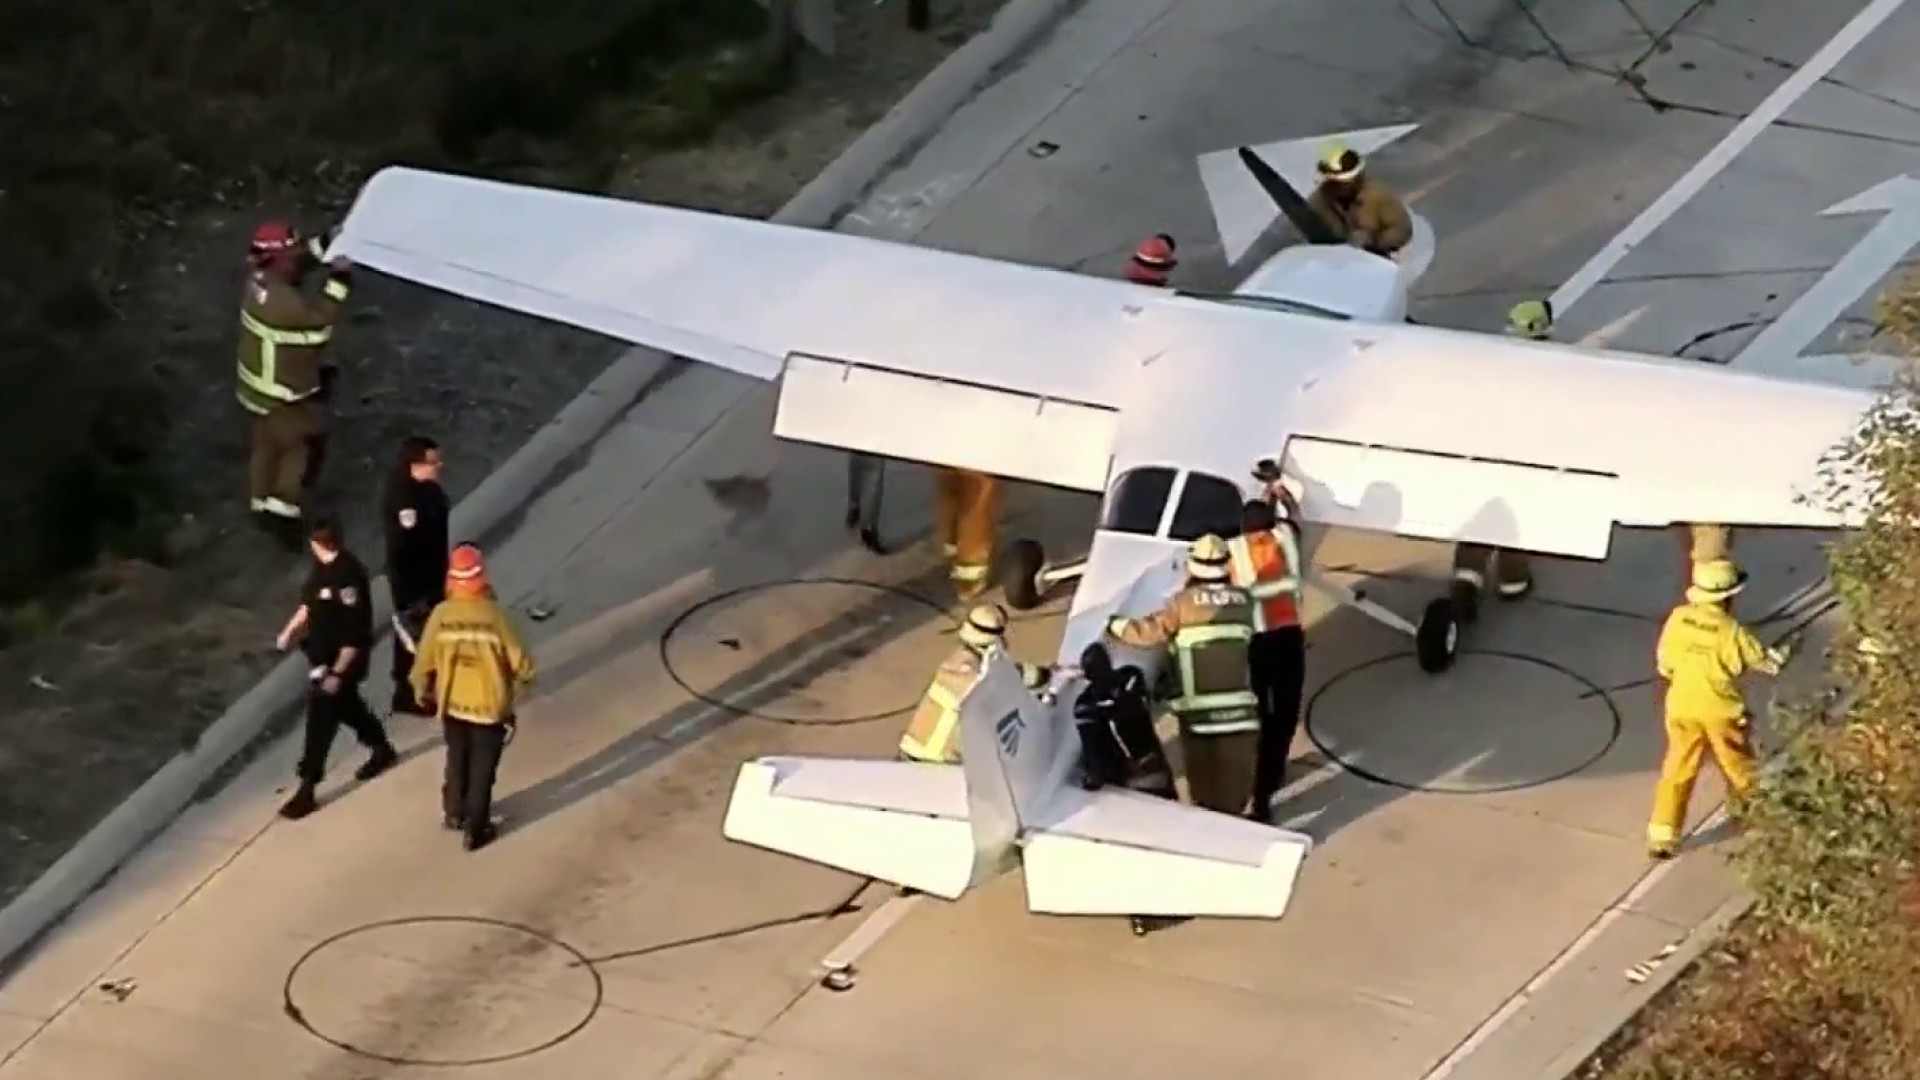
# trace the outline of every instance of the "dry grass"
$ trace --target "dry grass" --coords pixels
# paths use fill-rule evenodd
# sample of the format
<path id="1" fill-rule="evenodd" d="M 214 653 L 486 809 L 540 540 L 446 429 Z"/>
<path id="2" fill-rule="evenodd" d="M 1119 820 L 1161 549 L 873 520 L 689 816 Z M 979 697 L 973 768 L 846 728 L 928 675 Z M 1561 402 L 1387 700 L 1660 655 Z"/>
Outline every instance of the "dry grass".
<path id="1" fill-rule="evenodd" d="M 0 496 L 0 602 L 41 594 L 49 578 L 88 564 L 101 548 L 156 559 L 166 550 L 155 528 L 172 499 L 151 451 L 166 442 L 169 417 L 155 384 L 153 342 L 165 327 L 132 323 L 126 289 L 158 258 L 179 222 L 209 209 L 251 207 L 269 191 L 307 209 L 340 203 L 374 167 L 405 162 L 600 187 L 635 147 L 678 145 L 706 134 L 739 104 L 780 88 L 785 72 L 756 47 L 765 16 L 753 0 L 505 0 L 480 6 L 461 0 L 289 0 L 66 3 L 61 0 L 12 0 L 0 16 L 0 251 L 0 380 Z"/>

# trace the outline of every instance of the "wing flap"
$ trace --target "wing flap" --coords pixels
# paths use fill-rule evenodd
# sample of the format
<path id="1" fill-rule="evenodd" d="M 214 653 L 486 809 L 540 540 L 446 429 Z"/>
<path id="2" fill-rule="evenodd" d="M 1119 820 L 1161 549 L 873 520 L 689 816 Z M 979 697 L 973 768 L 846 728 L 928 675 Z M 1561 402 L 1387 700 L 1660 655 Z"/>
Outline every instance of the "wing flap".
<path id="1" fill-rule="evenodd" d="M 1603 559 L 1609 550 L 1621 481 L 1604 473 L 1511 461 L 1499 461 L 1299 436 L 1288 443 L 1289 473 L 1303 482 L 1302 510 L 1310 520 L 1337 527 L 1356 528 L 1438 540 L 1456 540 L 1576 557 Z"/>
<path id="2" fill-rule="evenodd" d="M 1126 914 L 1282 918 L 1313 840 L 1305 835 L 1130 792 L 1104 790 L 1086 797 L 1052 825 L 1028 835 L 1021 848 L 1030 910 L 1053 914 Z"/>
<path id="3" fill-rule="evenodd" d="M 774 423 L 775 436 L 903 459 L 936 463 L 1090 492 L 1103 491 L 1119 412 L 1111 407 L 938 378 L 872 364 L 798 354 L 788 357 Z M 965 417 L 964 425 L 946 421 L 951 417 Z"/>
<path id="4" fill-rule="evenodd" d="M 899 762 L 785 758 L 762 758 L 741 765 L 722 828 L 728 839 L 916 889 L 951 900 L 965 893 L 973 877 L 975 846 L 967 811 L 965 783 L 960 768 Z"/>

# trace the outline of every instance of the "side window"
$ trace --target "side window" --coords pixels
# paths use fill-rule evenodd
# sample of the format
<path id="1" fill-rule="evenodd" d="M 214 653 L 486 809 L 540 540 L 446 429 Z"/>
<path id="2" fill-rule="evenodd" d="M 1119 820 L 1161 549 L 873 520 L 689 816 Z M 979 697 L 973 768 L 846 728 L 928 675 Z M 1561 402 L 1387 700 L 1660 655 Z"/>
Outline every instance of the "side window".
<path id="1" fill-rule="evenodd" d="M 1175 472 L 1167 467 L 1148 466 L 1130 470 L 1120 475 L 1110 487 L 1102 506 L 1098 528 L 1111 531 L 1153 535 L 1157 530 L 1172 488 Z"/>
<path id="2" fill-rule="evenodd" d="M 1187 479 L 1169 531 L 1169 539 L 1188 543 L 1209 532 L 1227 539 L 1239 534 L 1242 507 L 1246 498 L 1237 485 L 1213 475 L 1192 472 Z"/>

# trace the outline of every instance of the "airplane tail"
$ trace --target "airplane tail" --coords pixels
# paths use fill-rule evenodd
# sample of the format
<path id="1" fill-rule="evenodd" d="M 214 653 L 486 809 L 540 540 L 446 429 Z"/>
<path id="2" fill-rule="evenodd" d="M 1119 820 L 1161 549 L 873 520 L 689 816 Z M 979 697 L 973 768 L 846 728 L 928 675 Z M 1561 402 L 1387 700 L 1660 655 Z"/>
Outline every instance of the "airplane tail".
<path id="1" fill-rule="evenodd" d="M 974 881 L 976 885 L 1012 867 L 1022 842 L 1044 818 L 1049 805 L 1077 756 L 1077 738 L 1072 723 L 1055 713 L 1067 706 L 1042 702 L 1023 683 L 1017 662 L 1001 650 L 989 656 L 978 681 L 962 701 L 960 719 L 964 777 L 975 850 Z"/>

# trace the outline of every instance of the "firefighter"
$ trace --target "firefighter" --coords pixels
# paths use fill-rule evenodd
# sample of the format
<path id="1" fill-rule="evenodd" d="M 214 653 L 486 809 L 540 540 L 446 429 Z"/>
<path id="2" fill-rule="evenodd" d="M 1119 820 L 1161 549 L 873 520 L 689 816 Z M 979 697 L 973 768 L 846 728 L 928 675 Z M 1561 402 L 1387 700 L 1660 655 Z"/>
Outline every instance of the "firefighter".
<path id="1" fill-rule="evenodd" d="M 1259 699 L 1252 688 L 1248 651 L 1254 632 L 1254 602 L 1246 590 L 1230 583 L 1230 549 L 1219 536 L 1208 534 L 1193 542 L 1188 552 L 1188 582 L 1156 614 L 1136 619 L 1115 616 L 1106 626 L 1107 633 L 1125 645 L 1141 648 L 1170 647 L 1178 690 L 1168 706 L 1178 721 L 1191 795 L 1196 806 L 1235 815 L 1248 812 L 1260 732 Z"/>
<path id="2" fill-rule="evenodd" d="M 974 606 L 958 630 L 960 646 L 942 662 L 897 746 L 900 758 L 931 764 L 956 764 L 962 760 L 959 720 L 962 700 L 981 676 L 987 654 L 1003 648 L 1008 619 L 1005 611 L 997 605 Z M 1052 672 L 1046 667 L 1021 663 L 1019 667 L 1024 684 L 1036 691 L 1048 684 Z"/>
<path id="3" fill-rule="evenodd" d="M 1170 275 L 1177 266 L 1176 245 L 1172 235 L 1159 233 L 1142 241 L 1134 251 L 1125 270 L 1125 279 L 1135 283 L 1157 287 L 1169 287 Z"/>
<path id="4" fill-rule="evenodd" d="M 1685 600 L 1666 620 L 1656 646 L 1656 668 L 1664 687 L 1664 720 L 1667 744 L 1646 836 L 1650 857 L 1667 860 L 1676 854 L 1692 790 L 1705 756 L 1711 752 L 1733 800 L 1744 796 L 1753 786 L 1758 758 L 1752 743 L 1750 718 L 1737 681 L 1750 671 L 1778 674 L 1787 659 L 1786 649 L 1769 649 L 1731 614 L 1728 603 L 1744 586 L 1747 575 L 1729 560 L 1719 559 L 1694 564 Z"/>
<path id="5" fill-rule="evenodd" d="M 396 632 L 393 639 L 391 708 L 394 714 L 425 715 L 427 710 L 414 698 L 409 677 L 418 641 L 432 608 L 442 600 L 448 567 L 450 502 L 439 480 L 444 458 L 439 444 L 427 436 L 411 436 L 402 443 L 400 460 L 383 496 L 382 511 L 388 585 L 392 596 Z"/>
<path id="6" fill-rule="evenodd" d="M 1289 495 L 1281 498 L 1288 516 L 1280 519 L 1273 500 L 1250 499 L 1242 509 L 1241 535 L 1229 541 L 1231 580 L 1252 597 L 1255 632 L 1247 648 L 1251 686 L 1258 699 L 1259 735 L 1250 818 L 1265 823 L 1270 820 L 1271 804 L 1285 784 L 1285 770 L 1299 721 L 1305 677 L 1306 643 L 1301 620 L 1303 566 L 1300 553 L 1297 510 Z"/>
<path id="7" fill-rule="evenodd" d="M 442 822 L 447 829 L 463 833 L 465 850 L 476 851 L 493 841 L 499 827 L 492 814 L 493 789 L 501 755 L 516 722 L 515 703 L 534 677 L 535 665 L 487 581 L 482 555 L 476 546 L 462 543 L 450 553 L 445 585 L 446 598 L 432 608 L 409 677 L 414 697 L 433 702 L 433 714 L 442 721 L 446 747 Z"/>
<path id="8" fill-rule="evenodd" d="M 1532 588 L 1530 561 L 1526 552 L 1463 542 L 1455 547 L 1452 573 L 1453 583 L 1452 599 L 1458 612 L 1469 618 L 1478 610 L 1479 600 L 1489 577 L 1493 577 L 1497 594 L 1503 600 L 1516 600 L 1526 595 Z M 1509 309 L 1506 332 L 1511 336 L 1533 341 L 1549 341 L 1554 323 L 1554 315 L 1550 300 L 1527 300 Z"/>
<path id="9" fill-rule="evenodd" d="M 1694 570 L 1703 563 L 1731 559 L 1732 534 L 1730 527 L 1724 524 L 1704 523 L 1689 523 L 1680 538 L 1680 545 L 1682 553 L 1682 581 L 1689 580 Z"/>
<path id="10" fill-rule="evenodd" d="M 368 673 L 370 649 L 373 643 L 370 583 L 364 564 L 344 547 L 338 524 L 323 518 L 311 526 L 309 545 L 314 563 L 302 587 L 300 604 L 278 635 L 277 647 L 285 652 L 299 636 L 302 650 L 312 667 L 306 701 L 303 750 L 297 766 L 298 789 L 278 812 L 282 817 L 298 820 L 318 809 L 316 794 L 331 747 L 341 725 L 348 727 L 371 754 L 354 775 L 363 782 L 379 776 L 398 762 L 398 755 L 379 720 L 368 708 L 359 688 Z"/>
<path id="11" fill-rule="evenodd" d="M 258 521 L 288 536 L 296 536 L 303 493 L 314 486 L 326 442 L 327 420 L 323 406 L 333 376 L 323 354 L 350 288 L 350 262 L 343 257 L 333 260 L 317 298 L 301 289 L 308 269 L 324 255 L 324 244 L 317 238 L 305 240 L 288 223 L 275 221 L 262 224 L 253 235 L 249 256 L 251 267 L 241 301 L 237 398 L 253 419 L 249 471 L 250 506 Z"/>
<path id="12" fill-rule="evenodd" d="M 1310 208 L 1327 223 L 1338 240 L 1382 256 L 1393 256 L 1412 238 L 1412 220 L 1404 203 L 1390 190 L 1367 175 L 1362 157 L 1344 144 L 1336 143 L 1328 145 L 1318 162 L 1319 184 L 1307 201 Z"/>
<path id="13" fill-rule="evenodd" d="M 949 577 L 958 598 L 963 601 L 976 597 L 987 588 L 995 544 L 999 498 L 998 477 L 963 469 L 940 468 L 936 476 L 936 531 L 950 565 Z"/>
<path id="14" fill-rule="evenodd" d="M 1080 673 L 1086 682 L 1072 708 L 1081 747 L 1081 786 L 1090 792 L 1111 785 L 1169 800 L 1178 798 L 1171 765 L 1154 727 L 1150 689 L 1139 667 L 1129 666 L 1116 670 L 1106 647 L 1098 642 L 1089 645 L 1080 656 Z M 1130 915 L 1130 925 L 1135 936 L 1141 936 L 1183 920 L 1170 917 Z"/>

